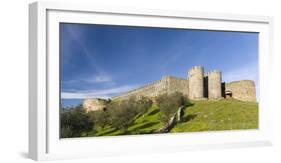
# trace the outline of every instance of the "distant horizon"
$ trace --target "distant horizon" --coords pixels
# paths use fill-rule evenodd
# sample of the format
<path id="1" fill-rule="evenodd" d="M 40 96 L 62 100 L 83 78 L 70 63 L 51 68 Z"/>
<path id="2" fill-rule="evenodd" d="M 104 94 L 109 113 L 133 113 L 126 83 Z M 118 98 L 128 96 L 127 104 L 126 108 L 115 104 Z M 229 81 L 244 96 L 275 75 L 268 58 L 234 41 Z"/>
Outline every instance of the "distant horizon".
<path id="1" fill-rule="evenodd" d="M 152 82 L 156 80 L 160 80 L 162 76 L 168 75 L 183 78 L 187 78 L 187 70 L 193 66 L 199 65 L 204 67 L 206 72 L 215 69 L 222 71 L 223 82 L 229 82 L 241 80 L 253 80 L 256 86 L 257 98 L 259 100 L 258 61 L 258 33 L 233 32 L 181 29 L 142 27 L 106 25 L 84 24 L 75 24 L 61 23 L 60 26 L 61 84 L 61 103 L 63 107 L 80 104 L 85 98 L 102 98 L 107 99 Z"/>

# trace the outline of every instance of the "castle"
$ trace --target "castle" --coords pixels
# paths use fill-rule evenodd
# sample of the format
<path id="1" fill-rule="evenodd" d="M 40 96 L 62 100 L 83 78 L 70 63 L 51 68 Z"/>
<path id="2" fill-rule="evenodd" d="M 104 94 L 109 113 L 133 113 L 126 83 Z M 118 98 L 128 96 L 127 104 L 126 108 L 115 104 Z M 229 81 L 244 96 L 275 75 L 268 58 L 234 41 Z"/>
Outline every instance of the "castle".
<path id="1" fill-rule="evenodd" d="M 204 74 L 204 67 L 200 66 L 195 66 L 188 70 L 188 75 L 187 79 L 170 76 L 164 76 L 159 80 L 141 87 L 111 98 L 111 100 L 115 101 L 128 99 L 133 96 L 144 96 L 154 100 L 158 95 L 166 93 L 169 94 L 176 92 L 180 92 L 187 97 L 192 100 L 216 100 L 224 98 L 231 98 L 243 101 L 256 102 L 256 98 L 255 85 L 254 81 L 250 80 L 243 80 L 226 83 L 222 82 L 222 74 L 219 70 L 214 70 Z M 100 110 L 101 108 L 105 108 L 105 105 L 100 105 L 103 101 L 100 99 L 86 99 L 83 104 L 84 108 L 88 111 L 95 110 Z"/>

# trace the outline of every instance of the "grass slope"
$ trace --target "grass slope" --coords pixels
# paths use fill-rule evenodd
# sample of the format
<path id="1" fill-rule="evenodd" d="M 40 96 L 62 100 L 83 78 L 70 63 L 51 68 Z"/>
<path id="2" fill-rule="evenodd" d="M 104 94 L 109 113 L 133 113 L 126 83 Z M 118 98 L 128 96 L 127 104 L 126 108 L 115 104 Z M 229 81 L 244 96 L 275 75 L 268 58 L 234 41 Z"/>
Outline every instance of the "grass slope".
<path id="1" fill-rule="evenodd" d="M 234 100 L 220 100 L 218 101 L 194 101 L 192 106 L 185 108 L 185 114 L 184 112 L 183 122 L 177 124 L 170 132 L 187 132 L 210 131 L 229 130 L 252 129 L 258 129 L 258 104 L 253 102 L 245 102 Z"/>
<path id="2" fill-rule="evenodd" d="M 254 129 L 258 128 L 258 104 L 251 102 L 245 102 L 234 100 L 227 100 L 223 100 L 215 101 L 192 101 L 192 105 L 185 108 L 184 112 L 183 121 L 174 126 L 170 132 L 187 132 L 210 131 L 229 130 L 250 129 Z M 158 118 L 160 114 L 159 110 L 156 106 L 152 106 L 145 115 L 140 115 L 136 117 L 133 123 L 129 127 L 127 133 L 123 133 L 119 130 L 115 129 L 110 126 L 105 127 L 104 129 L 100 129 L 95 132 L 94 131 L 87 133 L 87 136 L 112 136 L 117 135 L 148 134 L 152 133 L 157 129 L 163 126 L 163 123 Z"/>
<path id="3" fill-rule="evenodd" d="M 96 132 L 94 131 L 87 133 L 87 136 L 106 136 L 125 135 L 145 134 L 149 134 L 154 132 L 153 131 L 163 126 L 162 122 L 159 121 L 158 116 L 162 113 L 160 113 L 158 108 L 154 105 L 143 115 L 137 115 L 134 121 L 129 127 L 127 133 L 123 133 L 123 132 L 114 128 L 110 126 L 107 126 L 103 129 L 98 129 Z"/>

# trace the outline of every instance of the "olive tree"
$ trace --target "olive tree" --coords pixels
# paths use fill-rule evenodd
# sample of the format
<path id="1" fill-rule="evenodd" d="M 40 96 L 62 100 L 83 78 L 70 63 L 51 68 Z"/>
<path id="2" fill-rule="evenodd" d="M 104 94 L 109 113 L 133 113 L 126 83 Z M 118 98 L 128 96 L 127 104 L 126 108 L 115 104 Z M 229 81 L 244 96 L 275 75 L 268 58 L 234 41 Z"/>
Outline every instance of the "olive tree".
<path id="1" fill-rule="evenodd" d="M 156 100 L 157 106 L 158 106 L 161 113 L 159 118 L 160 118 L 161 121 L 167 124 L 168 123 L 169 123 L 170 118 L 171 118 L 180 106 L 182 106 L 186 105 L 190 103 L 188 99 L 181 93 L 179 92 L 174 92 L 176 93 L 167 94 L 163 94 L 157 97 Z"/>
<path id="2" fill-rule="evenodd" d="M 148 98 L 140 96 L 141 97 L 135 97 L 133 96 L 128 99 L 119 101 L 111 101 L 107 104 L 106 109 L 107 107 L 106 111 L 97 111 L 90 113 L 95 122 L 95 126 L 98 127 L 104 128 L 106 125 L 110 124 L 114 127 L 124 132 L 127 132 L 127 129 L 137 116 L 137 115 L 141 115 L 145 114 L 152 104 L 152 101 Z"/>
<path id="3" fill-rule="evenodd" d="M 82 132 L 88 131 L 93 129 L 94 123 L 90 117 L 90 115 L 86 113 L 85 109 L 83 109 L 82 105 L 77 106 L 77 107 L 62 111 L 60 114 L 61 137 L 63 138 L 72 137 L 80 137 Z"/>
<path id="4" fill-rule="evenodd" d="M 110 124 L 111 123 L 110 118 L 109 112 L 107 111 L 101 110 L 97 110 L 99 111 L 95 111 L 89 112 L 90 115 L 95 124 L 95 128 L 101 127 L 99 128 L 103 129 L 106 126 Z"/>
<path id="5" fill-rule="evenodd" d="M 145 114 L 152 105 L 152 100 L 149 99 L 149 98 L 142 96 L 137 96 L 139 97 L 132 96 L 134 97 L 130 97 L 128 101 L 129 104 L 131 109 L 135 112 L 136 115 L 141 115 Z"/>
<path id="6" fill-rule="evenodd" d="M 133 121 L 136 114 L 136 113 L 132 108 L 132 101 L 128 100 L 122 100 L 124 101 L 116 102 L 111 102 L 108 106 L 108 112 L 109 110 L 112 126 L 114 127 L 121 130 L 121 131 L 126 132 L 128 127 Z"/>

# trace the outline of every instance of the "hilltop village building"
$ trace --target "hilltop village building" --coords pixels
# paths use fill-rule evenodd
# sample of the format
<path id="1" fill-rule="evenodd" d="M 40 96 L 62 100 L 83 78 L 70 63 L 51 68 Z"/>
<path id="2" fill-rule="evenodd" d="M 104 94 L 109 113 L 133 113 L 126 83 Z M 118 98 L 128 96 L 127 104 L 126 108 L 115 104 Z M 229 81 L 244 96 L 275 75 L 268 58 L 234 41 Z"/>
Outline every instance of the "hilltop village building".
<path id="1" fill-rule="evenodd" d="M 114 97 L 110 99 L 115 101 L 128 99 L 133 96 L 137 97 L 140 96 L 144 96 L 154 100 L 158 95 L 166 93 L 168 94 L 176 92 L 180 92 L 187 97 L 192 100 L 216 100 L 224 98 L 231 98 L 243 101 L 255 102 L 256 98 L 255 83 L 251 80 L 243 80 L 226 83 L 222 82 L 222 75 L 221 71 L 215 70 L 211 71 L 207 73 L 204 72 L 204 67 L 200 66 L 195 66 L 188 70 L 188 74 L 187 78 L 181 78 L 170 76 L 164 76 L 159 80 L 130 91 Z M 101 108 L 105 108 L 105 104 L 104 101 L 95 99 L 86 99 L 83 104 L 84 108 L 88 111 L 100 110 Z"/>

